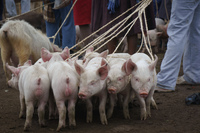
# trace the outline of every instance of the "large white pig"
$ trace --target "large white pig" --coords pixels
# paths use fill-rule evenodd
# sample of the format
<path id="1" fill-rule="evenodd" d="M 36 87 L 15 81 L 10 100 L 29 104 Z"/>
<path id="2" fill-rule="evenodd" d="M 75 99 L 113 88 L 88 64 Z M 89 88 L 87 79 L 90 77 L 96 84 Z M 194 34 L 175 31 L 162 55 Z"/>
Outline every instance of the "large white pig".
<path id="1" fill-rule="evenodd" d="M 42 58 L 44 62 L 48 61 L 47 68 L 51 82 L 51 86 L 53 91 L 53 93 L 58 111 L 59 115 L 59 121 L 57 129 L 58 132 L 62 127 L 65 127 L 66 115 L 67 111 L 66 110 L 65 101 L 68 101 L 68 110 L 69 126 L 76 126 L 75 115 L 75 105 L 77 100 L 79 79 L 78 75 L 73 67 L 63 60 L 66 60 L 70 55 L 69 50 L 67 47 L 61 52 L 63 53 L 51 53 L 47 50 L 44 48 L 42 48 L 41 53 Z"/>
<path id="2" fill-rule="evenodd" d="M 156 55 L 155 57 L 155 61 L 151 61 L 151 60 L 148 55 L 147 55 L 143 53 L 134 53 L 128 61 L 126 61 L 126 72 L 127 74 L 131 74 L 131 85 L 140 103 L 141 113 L 141 120 L 144 120 L 148 117 L 146 116 L 151 116 L 150 108 L 150 104 L 152 104 L 156 109 L 157 107 L 157 106 L 153 98 L 153 96 L 155 88 L 157 82 L 155 66 L 156 66 L 158 59 Z"/>
<path id="3" fill-rule="evenodd" d="M 47 70 L 43 66 L 39 65 L 31 65 L 31 61 L 28 61 L 30 66 L 28 67 L 26 66 L 22 66 L 17 68 L 10 66 L 7 65 L 7 66 L 12 72 L 15 76 L 8 83 L 17 82 L 18 79 L 18 84 L 15 83 L 15 88 L 19 88 L 20 98 L 20 102 L 21 108 L 19 116 L 21 118 L 25 116 L 25 110 L 26 112 L 26 119 L 25 123 L 24 128 L 25 131 L 29 129 L 31 126 L 32 118 L 35 104 L 37 103 L 38 111 L 39 124 L 42 126 L 45 126 L 45 117 L 44 119 L 45 113 L 45 107 L 48 101 L 49 96 L 50 82 Z"/>
<path id="4" fill-rule="evenodd" d="M 3 67 L 6 74 L 7 82 L 10 76 L 8 72 L 5 65 L 6 63 L 11 64 L 11 62 L 14 66 L 21 65 L 23 65 L 29 58 L 34 63 L 41 57 L 40 55 L 40 51 L 42 47 L 44 47 L 49 50 L 53 52 L 54 51 L 60 51 L 60 47 L 59 49 L 56 45 L 50 43 L 48 37 L 39 30 L 37 30 L 32 26 L 28 23 L 22 20 L 9 20 L 1 27 L 0 32 L 0 40 L 1 54 L 1 58 L 3 63 Z"/>
<path id="5" fill-rule="evenodd" d="M 80 99 L 82 99 L 86 101 L 87 113 L 87 120 L 86 118 L 87 123 L 92 122 L 93 116 L 93 107 L 92 102 L 91 100 L 93 96 L 95 96 L 99 98 L 99 107 L 100 119 L 102 124 L 107 124 L 107 120 L 106 116 L 105 107 L 107 98 L 106 81 L 109 69 L 109 68 L 105 59 L 106 58 L 98 57 L 94 57 L 87 63 L 86 67 L 81 66 L 81 65 L 76 62 L 75 63 L 75 67 L 77 72 L 80 76 L 80 83 L 79 87 L 80 87 L 78 95 Z"/>
<path id="6" fill-rule="evenodd" d="M 107 87 L 109 95 L 110 100 L 109 98 L 110 104 L 107 113 L 107 118 L 109 118 L 112 116 L 115 104 L 117 99 L 117 95 L 119 96 L 120 94 L 123 98 L 123 111 L 125 119 L 130 119 L 129 110 L 128 103 L 129 105 L 131 90 L 132 90 L 131 88 L 129 75 L 126 74 L 126 60 L 122 58 L 118 57 L 119 58 L 109 58 L 108 65 L 109 63 L 110 68 L 107 79 Z"/>

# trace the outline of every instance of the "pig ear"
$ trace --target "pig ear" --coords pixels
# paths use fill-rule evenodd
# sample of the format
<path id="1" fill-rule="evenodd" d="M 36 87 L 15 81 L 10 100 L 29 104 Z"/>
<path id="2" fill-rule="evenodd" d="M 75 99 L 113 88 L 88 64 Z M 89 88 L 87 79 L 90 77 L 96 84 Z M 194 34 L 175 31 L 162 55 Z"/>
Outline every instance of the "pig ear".
<path id="1" fill-rule="evenodd" d="M 102 59 L 101 66 L 97 71 L 100 76 L 101 80 L 105 80 L 108 74 L 109 68 L 109 67 L 107 63 L 104 59 Z"/>
<path id="2" fill-rule="evenodd" d="M 94 48 L 95 47 L 91 46 L 86 50 L 86 54 L 87 53 L 93 52 Z"/>
<path id="3" fill-rule="evenodd" d="M 32 61 L 30 60 L 29 60 L 25 62 L 24 65 L 31 66 L 32 65 Z"/>
<path id="4" fill-rule="evenodd" d="M 52 57 L 52 53 L 49 52 L 46 48 L 42 47 L 41 50 L 41 57 L 44 62 L 49 61 Z"/>
<path id="5" fill-rule="evenodd" d="M 20 72 L 20 68 L 16 68 L 12 66 L 8 65 L 8 63 L 6 63 L 6 67 L 16 76 L 18 76 Z"/>
<path id="6" fill-rule="evenodd" d="M 159 38 L 162 34 L 162 32 L 156 32 L 156 33 Z"/>
<path id="7" fill-rule="evenodd" d="M 149 66 L 149 68 L 152 72 L 156 66 L 158 59 L 158 58 L 155 54 L 155 59 Z"/>
<path id="8" fill-rule="evenodd" d="M 80 75 L 84 72 L 84 68 L 77 63 L 77 62 L 76 60 L 74 66 L 75 64 L 75 68 L 78 74 Z"/>
<path id="9" fill-rule="evenodd" d="M 70 57 L 70 53 L 68 47 L 65 47 L 61 54 L 60 55 L 63 59 L 64 60 L 65 60 Z"/>
<path id="10" fill-rule="evenodd" d="M 133 62 L 132 61 L 130 58 L 127 62 L 126 60 L 126 64 L 125 71 L 127 75 L 130 75 L 131 74 L 133 70 L 137 70 L 137 65 Z"/>
<path id="11" fill-rule="evenodd" d="M 109 52 L 109 50 L 104 50 L 106 51 L 101 52 L 99 56 L 100 57 L 106 58 Z"/>
<path id="12" fill-rule="evenodd" d="M 122 72 L 125 72 L 126 74 L 126 70 L 127 62 L 124 62 L 124 63 L 121 68 Z"/>

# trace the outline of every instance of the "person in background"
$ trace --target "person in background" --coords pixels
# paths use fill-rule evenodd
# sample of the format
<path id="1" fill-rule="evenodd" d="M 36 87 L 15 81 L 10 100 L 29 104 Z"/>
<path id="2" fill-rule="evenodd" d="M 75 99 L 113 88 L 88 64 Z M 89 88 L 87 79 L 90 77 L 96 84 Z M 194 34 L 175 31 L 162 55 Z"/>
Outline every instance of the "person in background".
<path id="1" fill-rule="evenodd" d="M 157 75 L 157 88 L 156 88 L 158 92 L 168 92 L 175 91 L 175 88 L 176 84 L 200 84 L 200 28 L 200 1 L 198 0 L 173 0 L 172 5 L 170 21 L 168 27 L 167 32 L 169 37 L 167 45 L 167 50 L 165 54 L 161 64 L 160 71 Z M 181 63 L 182 57 L 183 55 L 183 69 L 184 75 L 178 78 Z"/>
<path id="2" fill-rule="evenodd" d="M 3 20 L 3 15 L 4 5 L 3 0 L 0 0 L 0 21 Z"/>
<path id="3" fill-rule="evenodd" d="M 44 6 L 44 11 L 43 13 L 46 25 L 46 33 L 48 37 L 53 37 L 58 30 L 60 26 L 63 22 L 72 6 L 73 1 L 70 1 L 69 5 L 66 6 L 62 8 L 56 9 L 52 9 L 54 8 L 54 4 L 51 4 Z M 54 43 L 63 49 L 64 49 L 67 45 L 69 49 L 70 48 L 75 45 L 76 35 L 75 27 L 74 22 L 73 13 L 73 9 L 70 14 L 66 20 L 61 30 L 62 38 L 60 36 L 60 33 L 57 34 L 56 38 Z M 54 2 L 54 0 L 44 0 L 44 4 L 46 4 L 50 2 Z M 50 41 L 53 42 L 53 39 L 51 38 Z M 62 39 L 62 42 L 61 40 Z"/>
<path id="4" fill-rule="evenodd" d="M 14 0 L 5 0 L 6 9 L 8 13 L 8 17 L 12 17 L 17 15 L 16 7 L 15 2 Z M 30 11 L 30 3 L 31 5 L 30 0 L 21 0 L 21 14 L 25 13 L 29 11 Z"/>
<path id="5" fill-rule="evenodd" d="M 80 30 L 80 38 L 81 36 L 80 40 L 82 40 L 91 34 L 90 28 L 91 18 L 91 8 L 92 0 L 86 0 L 82 1 L 78 0 L 75 5 L 73 9 L 75 25 L 78 26 L 79 26 Z M 91 40 L 91 38 L 90 38 L 84 41 L 84 43 L 85 45 L 89 43 Z"/>
<path id="6" fill-rule="evenodd" d="M 121 0 L 108 0 L 110 1 L 104 0 L 93 0 L 92 3 L 92 13 L 91 26 L 92 32 L 96 31 L 97 30 L 108 23 L 115 18 L 133 6 L 136 5 L 138 0 L 125 0 L 127 1 Z M 139 33 L 141 33 L 141 29 L 139 19 L 138 19 L 132 28 L 129 32 L 127 36 L 128 48 L 128 53 L 132 55 L 134 53 L 137 51 L 138 40 L 137 35 Z M 146 8 L 146 12 L 148 27 L 150 29 L 154 29 L 155 27 L 155 18 L 153 8 L 153 2 L 151 2 L 151 4 Z M 125 31 L 120 34 L 115 38 L 114 38 L 109 42 L 107 44 L 107 48 L 108 46 L 109 53 L 113 53 L 114 49 L 115 50 L 118 40 L 118 38 L 123 37 L 127 31 L 126 29 Z M 121 21 L 134 11 L 136 8 L 136 7 L 118 19 L 116 20 L 111 24 L 110 24 L 101 30 L 98 34 L 102 34 L 107 31 L 113 26 Z M 136 18 L 138 14 L 136 12 L 120 30 L 125 27 L 125 25 L 126 25 Z"/>

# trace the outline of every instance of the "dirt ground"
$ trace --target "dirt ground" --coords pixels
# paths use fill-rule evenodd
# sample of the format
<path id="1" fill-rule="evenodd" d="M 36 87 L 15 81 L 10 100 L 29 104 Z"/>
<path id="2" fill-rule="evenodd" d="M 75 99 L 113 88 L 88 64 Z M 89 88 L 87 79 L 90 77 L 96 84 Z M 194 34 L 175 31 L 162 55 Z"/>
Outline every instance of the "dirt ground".
<path id="1" fill-rule="evenodd" d="M 94 110 L 94 117 L 92 123 L 86 123 L 86 112 L 84 103 L 78 101 L 76 108 L 76 120 L 77 126 L 73 129 L 71 129 L 67 126 L 60 132 L 77 133 L 125 133 L 123 132 L 131 133 L 135 132 L 140 133 L 187 133 L 200 133 L 200 105 L 193 105 L 187 106 L 185 103 L 185 98 L 193 93 L 200 92 L 200 86 L 178 85 L 175 92 L 167 93 L 155 93 L 154 96 L 156 102 L 158 106 L 158 110 L 153 109 L 151 110 L 152 116 L 144 120 L 140 120 L 140 109 L 137 100 L 134 104 L 130 105 L 130 113 L 131 119 L 129 120 L 124 119 L 122 109 L 117 107 L 114 109 L 114 113 L 111 119 L 108 120 L 108 125 L 101 125 L 100 123 L 99 114 L 97 109 Z M 19 92 L 14 89 L 8 88 L 6 84 L 4 72 L 2 68 L 2 62 L 0 62 L 0 133 L 19 133 L 23 132 L 23 127 L 26 119 L 19 119 L 18 117 L 20 108 L 19 101 Z M 37 115 L 35 112 L 32 122 L 32 126 L 29 132 L 46 133 L 50 133 L 55 132 L 58 124 L 58 120 L 48 120 L 46 114 L 46 119 L 47 127 L 43 128 L 39 127 Z M 158 55 L 159 59 L 157 66 L 157 73 L 159 70 L 160 64 L 163 57 L 163 53 Z M 68 118 L 65 123 L 68 124 Z M 180 76 L 182 73 L 180 70 Z"/>

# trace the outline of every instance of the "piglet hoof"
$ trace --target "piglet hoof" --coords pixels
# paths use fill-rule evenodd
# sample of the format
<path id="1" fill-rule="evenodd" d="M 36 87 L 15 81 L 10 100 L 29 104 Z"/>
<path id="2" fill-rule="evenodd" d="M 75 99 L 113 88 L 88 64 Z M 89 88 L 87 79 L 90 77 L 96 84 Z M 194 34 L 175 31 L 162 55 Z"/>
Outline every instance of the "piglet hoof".
<path id="1" fill-rule="evenodd" d="M 25 124 L 24 129 L 24 131 L 29 131 L 30 127 L 30 125 L 29 124 Z"/>
<path id="2" fill-rule="evenodd" d="M 129 114 L 125 114 L 127 115 L 124 115 L 125 119 L 130 119 L 130 115 Z"/>
<path id="3" fill-rule="evenodd" d="M 153 104 L 152 102 L 152 107 L 157 110 L 158 110 L 157 104 L 154 102 Z"/>
<path id="4" fill-rule="evenodd" d="M 25 119 L 25 115 L 21 112 L 20 111 L 19 118 L 24 119 Z"/>
<path id="5" fill-rule="evenodd" d="M 75 129 L 76 125 L 76 124 L 75 120 L 73 123 L 72 121 L 69 125 L 70 130 L 71 129 Z"/>
<path id="6" fill-rule="evenodd" d="M 102 124 L 104 125 L 108 125 L 107 119 L 105 118 L 104 117 L 101 121 Z"/>
<path id="7" fill-rule="evenodd" d="M 92 117 L 87 117 L 87 123 L 92 123 Z"/>
<path id="8" fill-rule="evenodd" d="M 145 113 L 143 114 L 141 114 L 141 120 L 146 120 L 147 116 L 147 114 Z"/>
<path id="9" fill-rule="evenodd" d="M 110 119 L 112 115 L 112 112 L 110 111 L 108 111 L 107 115 L 107 119 Z"/>
<path id="10" fill-rule="evenodd" d="M 71 129 L 75 129 L 76 125 L 69 125 L 70 130 Z"/>
<path id="11" fill-rule="evenodd" d="M 46 124 L 44 122 L 40 124 L 41 129 L 42 128 L 46 127 Z"/>

